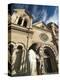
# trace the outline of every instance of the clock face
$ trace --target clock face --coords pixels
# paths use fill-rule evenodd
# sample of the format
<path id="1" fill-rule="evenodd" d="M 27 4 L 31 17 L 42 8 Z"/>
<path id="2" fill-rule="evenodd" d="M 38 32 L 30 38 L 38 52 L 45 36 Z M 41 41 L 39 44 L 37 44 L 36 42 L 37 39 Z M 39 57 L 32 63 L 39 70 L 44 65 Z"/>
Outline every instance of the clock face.
<path id="1" fill-rule="evenodd" d="M 45 42 L 46 40 L 47 42 L 48 38 L 47 34 L 43 33 L 42 32 L 39 36 L 41 40 Z"/>

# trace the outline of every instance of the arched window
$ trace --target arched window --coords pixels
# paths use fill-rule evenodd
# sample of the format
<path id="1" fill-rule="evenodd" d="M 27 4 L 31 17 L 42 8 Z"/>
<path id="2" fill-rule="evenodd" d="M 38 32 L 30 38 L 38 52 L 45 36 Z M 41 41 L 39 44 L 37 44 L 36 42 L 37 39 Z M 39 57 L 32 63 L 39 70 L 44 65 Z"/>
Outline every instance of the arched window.
<path id="1" fill-rule="evenodd" d="M 22 20 L 21 16 L 18 21 L 18 25 L 21 25 L 22 21 Z"/>
<path id="2" fill-rule="evenodd" d="M 25 19 L 23 25 L 25 27 L 27 27 L 27 19 Z"/>

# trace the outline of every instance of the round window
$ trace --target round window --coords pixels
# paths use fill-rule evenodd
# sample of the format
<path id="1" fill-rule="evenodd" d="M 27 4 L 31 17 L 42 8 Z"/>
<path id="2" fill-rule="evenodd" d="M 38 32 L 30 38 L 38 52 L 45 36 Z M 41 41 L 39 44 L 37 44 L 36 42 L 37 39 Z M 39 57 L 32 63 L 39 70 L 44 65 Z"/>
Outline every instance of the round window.
<path id="1" fill-rule="evenodd" d="M 47 34 L 43 33 L 42 32 L 39 36 L 42 41 L 47 41 L 48 39 L 48 38 Z"/>

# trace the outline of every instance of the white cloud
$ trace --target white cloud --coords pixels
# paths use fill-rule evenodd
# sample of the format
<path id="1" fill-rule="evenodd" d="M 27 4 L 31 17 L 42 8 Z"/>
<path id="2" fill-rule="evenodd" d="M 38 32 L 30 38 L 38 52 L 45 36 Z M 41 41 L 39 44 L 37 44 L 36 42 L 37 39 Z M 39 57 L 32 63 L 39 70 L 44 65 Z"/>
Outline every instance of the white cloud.
<path id="1" fill-rule="evenodd" d="M 33 14 L 32 14 L 34 21 L 36 20 L 40 20 L 46 23 L 47 25 L 49 22 L 53 22 L 57 24 L 58 25 L 59 24 L 58 20 L 59 22 L 58 17 L 58 8 L 56 8 L 53 14 L 53 15 L 48 18 L 47 16 L 48 16 L 47 10 L 46 9 L 42 9 L 42 11 L 40 10 L 41 11 L 37 11 L 37 7 L 33 7 Z M 34 14 L 36 15 L 33 15 Z"/>
<path id="2" fill-rule="evenodd" d="M 46 20 L 46 23 L 53 22 L 57 24 L 59 24 L 58 20 L 59 22 L 58 17 L 58 15 L 57 8 L 56 8 L 53 15 L 51 17 L 50 16 L 48 20 Z"/>
<path id="3" fill-rule="evenodd" d="M 38 19 L 32 14 L 34 20 Z"/>
<path id="4" fill-rule="evenodd" d="M 37 10 L 38 8 L 38 6 L 34 6 L 33 9 L 32 13 L 34 14 L 32 14 L 34 21 L 38 19 L 41 12 Z"/>
<path id="5" fill-rule="evenodd" d="M 33 12 L 35 15 L 32 14 L 34 20 L 36 20 L 40 19 L 40 20 L 45 22 L 47 18 L 47 12 L 44 8 L 41 12 L 41 10 L 39 11 L 37 11 L 37 7 L 35 8 L 33 8 Z"/>
<path id="6" fill-rule="evenodd" d="M 47 12 L 44 8 L 41 13 L 42 18 L 43 19 L 41 20 L 45 22 L 47 18 Z"/>

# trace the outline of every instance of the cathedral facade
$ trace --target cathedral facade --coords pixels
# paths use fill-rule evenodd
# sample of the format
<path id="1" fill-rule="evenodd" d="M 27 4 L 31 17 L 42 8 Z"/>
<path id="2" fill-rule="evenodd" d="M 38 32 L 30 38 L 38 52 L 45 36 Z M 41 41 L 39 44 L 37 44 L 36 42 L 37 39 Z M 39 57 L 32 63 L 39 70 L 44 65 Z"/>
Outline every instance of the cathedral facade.
<path id="1" fill-rule="evenodd" d="M 37 44 L 38 45 L 40 49 L 39 50 L 40 57 L 39 59 L 39 63 L 36 65 L 40 64 L 39 66 L 39 70 L 37 67 L 36 72 L 39 72 L 39 76 L 41 74 L 58 73 L 58 27 L 55 23 L 51 23 L 53 22 L 47 24 L 47 26 L 44 22 L 40 21 L 35 23 L 32 23 L 32 21 L 33 17 L 31 16 L 29 12 L 24 9 L 14 9 L 14 11 L 12 15 L 11 16 L 9 12 L 8 15 L 8 71 L 10 75 L 31 75 L 30 72 L 29 68 L 30 66 L 29 67 L 28 55 L 29 57 L 28 53 L 29 49 L 33 44 Z"/>

